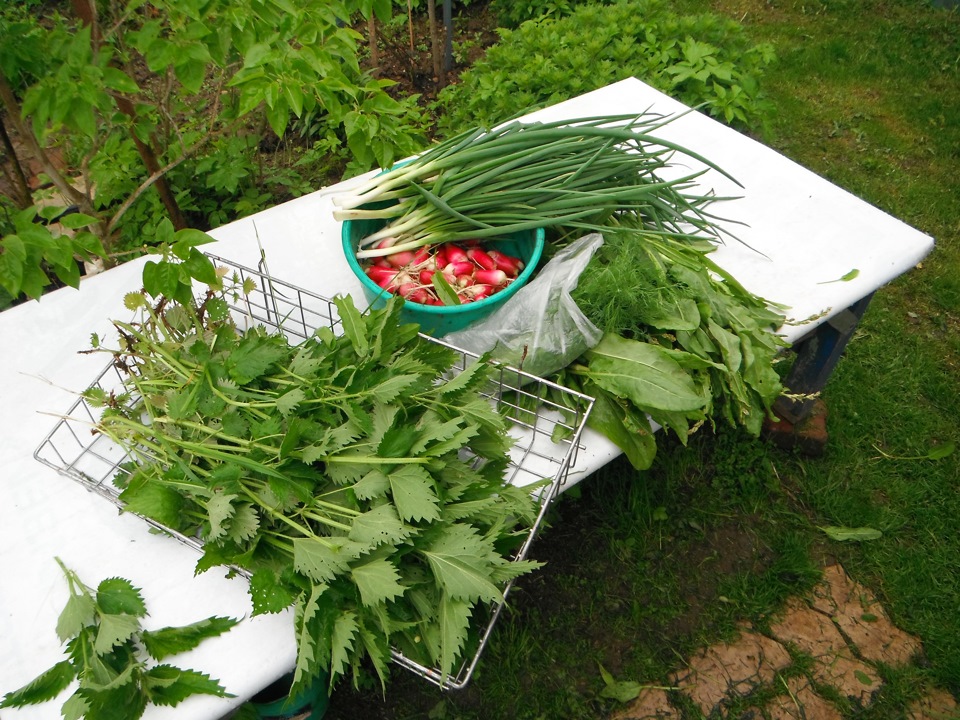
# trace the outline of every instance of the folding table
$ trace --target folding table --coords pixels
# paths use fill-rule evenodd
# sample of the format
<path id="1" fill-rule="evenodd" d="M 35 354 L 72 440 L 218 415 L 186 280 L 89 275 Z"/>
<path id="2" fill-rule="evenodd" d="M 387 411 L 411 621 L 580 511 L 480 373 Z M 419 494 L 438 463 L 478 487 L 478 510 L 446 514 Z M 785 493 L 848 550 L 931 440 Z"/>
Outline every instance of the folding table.
<path id="1" fill-rule="evenodd" d="M 110 334 L 110 320 L 127 318 L 122 295 L 139 287 L 143 258 L 83 280 L 80 290 L 65 289 L 0 313 L 2 404 L 0 408 L 0 532 L 4 541 L 0 547 L 0 693 L 15 689 L 63 658 L 54 629 L 68 590 L 54 558 L 58 557 L 90 585 L 110 576 L 126 577 L 142 589 L 149 610 L 148 627 L 185 624 L 212 615 L 246 617 L 235 629 L 172 661 L 218 677 L 235 699 L 191 698 L 176 709 L 148 707 L 146 718 L 217 719 L 294 667 L 295 652 L 291 613 L 251 618 L 245 581 L 217 568 L 195 576 L 196 551 L 154 531 L 138 517 L 119 513 L 115 507 L 32 457 L 57 417 L 102 368 L 105 358 L 85 353 L 91 333 Z M 550 120 L 651 111 L 666 115 L 683 114 L 662 128 L 660 136 L 702 154 L 737 178 L 739 186 L 712 170 L 699 180 L 703 188 L 740 199 L 722 203 L 721 214 L 739 223 L 733 229 L 742 243 L 729 241 L 717 250 L 715 260 L 755 294 L 788 307 L 791 321 L 780 330 L 786 339 L 802 348 L 795 390 L 811 391 L 822 387 L 871 296 L 885 284 L 916 265 L 933 247 L 932 239 L 744 135 L 674 101 L 636 79 L 628 79 L 530 115 L 529 120 Z M 327 296 L 350 293 L 362 304 L 361 286 L 351 274 L 340 250 L 340 225 L 332 219 L 331 196 L 356 184 L 349 180 L 213 230 L 212 252 L 253 268 L 266 258 L 268 274 Z M 605 437 L 586 431 L 567 484 L 579 482 L 620 453 Z M 17 711 L 3 710 L 3 720 L 53 717 L 60 711 L 55 702 Z M 786 406 L 783 411 L 800 416 L 806 408 Z M 697 169 L 692 161 L 675 172 Z"/>

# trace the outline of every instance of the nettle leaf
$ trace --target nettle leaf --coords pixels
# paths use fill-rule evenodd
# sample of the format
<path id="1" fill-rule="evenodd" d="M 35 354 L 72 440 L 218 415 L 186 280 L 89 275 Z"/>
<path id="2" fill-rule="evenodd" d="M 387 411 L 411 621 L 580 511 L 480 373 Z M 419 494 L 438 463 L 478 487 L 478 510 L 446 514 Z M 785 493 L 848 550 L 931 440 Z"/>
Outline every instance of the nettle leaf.
<path id="1" fill-rule="evenodd" d="M 226 535 L 228 523 L 235 513 L 233 502 L 237 499 L 237 495 L 215 492 L 204 504 L 207 512 L 210 528 L 206 537 L 210 540 L 215 541 Z"/>
<path id="2" fill-rule="evenodd" d="M 351 611 L 344 611 L 338 615 L 334 623 L 331 639 L 331 653 L 330 662 L 331 684 L 337 676 L 343 674 L 350 661 L 350 657 L 359 627 L 357 621 L 356 614 Z"/>
<path id="3" fill-rule="evenodd" d="M 140 636 L 145 649 L 150 656 L 159 661 L 167 657 L 193 649 L 206 639 L 216 637 L 228 631 L 240 622 L 233 618 L 214 616 L 188 625 L 175 627 L 167 627 L 153 631 L 143 631 Z"/>
<path id="4" fill-rule="evenodd" d="M 229 356 L 226 361 L 227 370 L 231 378 L 239 384 L 246 384 L 257 378 L 261 377 L 272 365 L 282 359 L 288 352 L 286 347 L 276 339 L 250 332 L 245 335 L 236 348 Z"/>
<path id="5" fill-rule="evenodd" d="M 384 458 L 399 457 L 408 457 L 412 446 L 418 435 L 416 428 L 407 426 L 402 426 L 389 429 L 383 436 L 377 446 L 377 455 Z"/>
<path id="6" fill-rule="evenodd" d="M 303 592 L 298 598 L 294 615 L 294 621 L 297 651 L 297 659 L 294 671 L 293 685 L 289 692 L 293 693 L 299 688 L 305 687 L 309 679 L 317 675 L 321 667 L 317 645 L 319 636 L 318 630 L 319 602 L 322 595 L 328 588 L 327 584 L 311 584 L 309 596 Z"/>
<path id="7" fill-rule="evenodd" d="M 139 590 L 128 580 L 124 578 L 107 578 L 98 585 L 96 597 L 96 603 L 100 611 L 107 614 L 126 614 L 136 617 L 143 617 L 147 615 L 146 606 Z"/>
<path id="8" fill-rule="evenodd" d="M 303 389 L 299 387 L 295 387 L 278 397 L 276 402 L 278 410 L 284 417 L 288 417 L 295 409 L 299 403 L 306 399 L 306 394 Z"/>
<path id="9" fill-rule="evenodd" d="M 127 614 L 101 614 L 94 647 L 95 652 L 99 655 L 104 655 L 108 653 L 115 647 L 131 639 L 133 635 L 140 631 L 140 621 L 136 616 Z"/>
<path id="10" fill-rule="evenodd" d="M 352 297 L 348 296 L 339 296 L 334 299 L 345 335 L 350 342 L 357 356 L 366 358 L 370 349 L 366 327 L 362 316 L 355 306 Z"/>
<path id="11" fill-rule="evenodd" d="M 178 491 L 154 481 L 142 475 L 135 475 L 125 489 L 120 493 L 119 498 L 124 503 L 124 510 L 152 519 L 168 527 L 175 528 L 180 526 L 183 507 L 185 502 L 183 497 Z"/>
<path id="12" fill-rule="evenodd" d="M 226 538 L 236 543 L 241 543 L 245 541 L 251 540 L 256 536 L 260 526 L 260 517 L 256 508 L 249 503 L 242 503 L 234 506 L 235 511 L 228 528 Z"/>
<path id="13" fill-rule="evenodd" d="M 440 641 L 439 665 L 442 673 L 446 675 L 453 671 L 455 663 L 463 650 L 468 635 L 473 604 L 461 599 L 455 599 L 443 594 L 439 609 Z"/>
<path id="14" fill-rule="evenodd" d="M 399 544 L 413 535 L 414 529 L 402 522 L 393 505 L 385 504 L 368 511 L 354 519 L 349 535 L 350 539 L 362 545 L 374 547 L 384 544 Z"/>
<path id="15" fill-rule="evenodd" d="M 359 590 L 362 604 L 369 607 L 381 602 L 387 602 L 403 595 L 406 588 L 399 582 L 401 577 L 395 565 L 385 558 L 377 558 L 352 567 L 350 573 Z"/>
<path id="16" fill-rule="evenodd" d="M 56 664 L 17 690 L 6 693 L 0 703 L 0 708 L 11 707 L 19 707 L 46 702 L 55 698 L 76 678 L 76 670 L 73 664 L 67 659 Z"/>
<path id="17" fill-rule="evenodd" d="M 201 694 L 222 697 L 232 697 L 218 681 L 213 679 L 209 675 L 190 669 L 185 670 L 169 665 L 159 665 L 149 669 L 143 676 L 143 685 L 150 699 L 154 704 L 162 706 L 176 706 L 190 696 Z"/>
<path id="18" fill-rule="evenodd" d="M 417 383 L 420 379 L 420 375 L 405 374 L 407 375 L 394 375 L 389 377 L 370 390 L 370 393 L 374 399 L 380 402 L 387 403 L 392 402 L 399 397 L 409 388 Z"/>
<path id="19" fill-rule="evenodd" d="M 249 588 L 253 609 L 253 614 L 258 615 L 268 613 L 279 613 L 286 609 L 296 600 L 296 596 L 279 579 L 274 571 L 268 568 L 263 568 L 253 573 L 250 580 Z"/>
<path id="20" fill-rule="evenodd" d="M 388 474 L 392 497 L 398 513 L 401 518 L 408 521 L 427 520 L 432 521 L 440 519 L 439 502 L 434 486 L 433 478 L 422 467 L 414 465 L 402 465 Z"/>
<path id="21" fill-rule="evenodd" d="M 293 541 L 293 563 L 296 570 L 315 581 L 329 581 L 349 570 L 349 561 L 355 559 L 366 549 L 362 544 L 346 538 L 298 538 Z"/>
<path id="22" fill-rule="evenodd" d="M 58 619 L 56 630 L 58 638 L 63 642 L 79 635 L 84 628 L 93 624 L 96 617 L 96 608 L 94 600 L 89 594 L 83 593 L 72 593 Z"/>
<path id="23" fill-rule="evenodd" d="M 356 497 L 360 500 L 367 500 L 385 495 L 390 488 L 389 478 L 381 469 L 375 468 L 362 477 L 352 488 Z"/>
<path id="24" fill-rule="evenodd" d="M 476 388 L 486 380 L 488 376 L 488 368 L 484 362 L 475 362 L 440 385 L 438 389 L 438 394 L 443 397 L 454 394 L 466 392 Z"/>
<path id="25" fill-rule="evenodd" d="M 420 552 L 427 560 L 437 582 L 452 599 L 470 601 L 481 599 L 493 602 L 499 602 L 503 600 L 501 592 L 491 581 L 488 559 L 491 549 L 472 527 L 464 525 L 452 525 L 445 528 L 440 536 Z"/>
<path id="26" fill-rule="evenodd" d="M 61 707 L 61 713 L 63 720 L 80 720 L 85 717 L 90 705 L 85 698 L 76 691 L 67 699 Z"/>
<path id="27" fill-rule="evenodd" d="M 410 454 L 417 455 L 424 454 L 428 447 L 433 443 L 448 439 L 454 436 L 462 426 L 461 418 L 454 418 L 445 421 L 435 413 L 431 411 L 426 413 L 417 424 L 419 435 L 409 450 Z M 426 454 L 436 456 L 444 452 L 431 452 Z"/>

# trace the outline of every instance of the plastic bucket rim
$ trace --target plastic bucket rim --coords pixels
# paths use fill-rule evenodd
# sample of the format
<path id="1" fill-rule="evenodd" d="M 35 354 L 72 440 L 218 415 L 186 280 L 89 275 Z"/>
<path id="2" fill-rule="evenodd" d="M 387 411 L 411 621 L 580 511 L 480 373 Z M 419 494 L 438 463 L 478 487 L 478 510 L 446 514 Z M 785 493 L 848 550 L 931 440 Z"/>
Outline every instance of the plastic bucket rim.
<path id="1" fill-rule="evenodd" d="M 405 305 L 419 313 L 431 315 L 455 315 L 470 311 L 481 312 L 484 308 L 501 303 L 523 286 L 534 272 L 545 248 L 545 230 L 541 227 L 533 229 L 533 250 L 522 272 L 508 286 L 484 299 L 461 305 L 427 305 L 405 299 Z M 350 230 L 352 226 L 352 220 L 343 221 L 341 236 L 343 250 L 350 268 L 366 289 L 376 297 L 387 297 L 392 294 L 373 282 L 363 271 L 356 257 Z M 509 241 L 511 236 L 493 239 L 489 242 Z"/>

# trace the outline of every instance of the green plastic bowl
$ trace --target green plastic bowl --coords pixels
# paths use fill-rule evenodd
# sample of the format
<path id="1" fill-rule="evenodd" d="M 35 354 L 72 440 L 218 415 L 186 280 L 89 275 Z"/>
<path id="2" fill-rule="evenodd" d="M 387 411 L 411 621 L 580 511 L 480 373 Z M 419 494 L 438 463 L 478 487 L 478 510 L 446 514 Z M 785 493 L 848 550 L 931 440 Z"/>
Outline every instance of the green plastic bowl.
<path id="1" fill-rule="evenodd" d="M 464 328 L 488 315 L 522 287 L 534 272 L 542 254 L 545 241 L 545 233 L 542 227 L 534 230 L 518 232 L 496 240 L 485 241 L 484 245 L 522 259 L 525 266 L 519 276 L 505 288 L 482 300 L 455 306 L 440 306 L 426 305 L 406 300 L 401 311 L 401 321 L 419 324 L 422 332 L 438 337 Z M 365 297 L 372 307 L 382 307 L 386 301 L 389 294 L 364 274 L 356 255 L 357 247 L 362 239 L 380 229 L 385 223 L 381 220 L 347 220 L 342 223 L 342 245 L 348 264 L 363 286 Z"/>

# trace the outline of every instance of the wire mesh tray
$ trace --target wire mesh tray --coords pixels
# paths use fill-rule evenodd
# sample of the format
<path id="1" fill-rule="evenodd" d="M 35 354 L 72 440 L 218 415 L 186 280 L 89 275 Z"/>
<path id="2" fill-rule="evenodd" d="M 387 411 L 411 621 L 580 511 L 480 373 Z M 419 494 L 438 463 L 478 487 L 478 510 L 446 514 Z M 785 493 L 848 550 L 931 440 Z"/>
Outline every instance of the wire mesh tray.
<path id="1" fill-rule="evenodd" d="M 525 560 L 550 503 L 558 495 L 576 461 L 582 431 L 594 399 L 514 368 L 500 366 L 483 392 L 511 423 L 510 434 L 515 440 L 505 481 L 521 487 L 549 480 L 538 492 L 540 513 L 511 560 Z M 211 254 L 211 259 L 253 290 L 241 298 L 225 297 L 240 327 L 263 326 L 266 330 L 283 332 L 293 345 L 306 339 L 323 326 L 337 332 L 340 322 L 333 300 L 269 276 L 264 269 L 255 270 Z M 123 448 L 102 435 L 91 432 L 91 427 L 99 420 L 102 410 L 79 398 L 53 428 L 34 453 L 36 459 L 122 508 L 114 478 L 125 472 L 124 465 L 130 459 Z M 394 650 L 391 656 L 395 663 L 445 689 L 461 689 L 467 685 L 503 607 L 503 602 L 490 606 L 486 625 L 480 630 L 473 655 L 465 659 L 456 674 L 443 675 L 438 668 L 427 667 Z M 108 393 L 123 390 L 124 376 L 111 362 L 90 385 Z M 455 350 L 458 358 L 451 372 L 460 372 L 477 359 L 476 355 L 422 334 L 422 338 Z M 145 517 L 145 522 L 191 547 L 201 549 L 201 539 L 185 535 Z M 562 406 L 547 396 L 547 391 L 563 400 Z M 504 600 L 513 582 L 503 588 Z"/>

